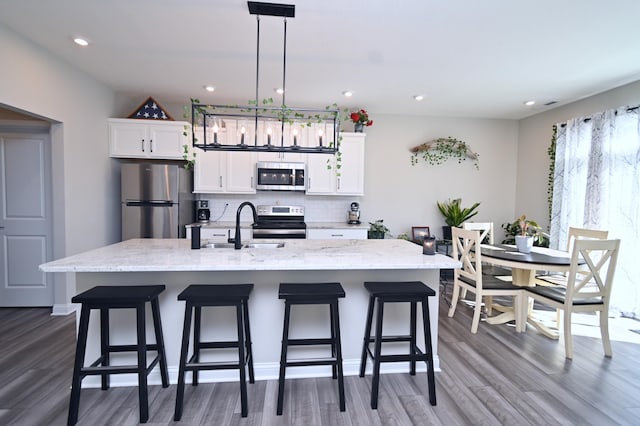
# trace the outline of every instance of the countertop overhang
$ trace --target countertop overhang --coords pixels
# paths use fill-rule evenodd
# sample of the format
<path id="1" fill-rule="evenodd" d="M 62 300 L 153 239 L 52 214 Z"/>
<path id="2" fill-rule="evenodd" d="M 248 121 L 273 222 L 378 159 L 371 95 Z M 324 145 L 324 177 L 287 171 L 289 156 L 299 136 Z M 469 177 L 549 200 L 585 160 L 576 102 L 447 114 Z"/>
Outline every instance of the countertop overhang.
<path id="1" fill-rule="evenodd" d="M 190 248 L 190 239 L 132 239 L 39 265 L 43 272 L 142 272 L 197 271 L 336 270 L 373 270 L 442 269 L 460 268 L 461 263 L 451 258 L 440 254 L 432 255 L 423 255 L 421 246 L 399 239 L 362 240 L 286 240 L 283 248 L 244 248 L 240 250 L 229 248 L 211 248 L 195 250 Z"/>

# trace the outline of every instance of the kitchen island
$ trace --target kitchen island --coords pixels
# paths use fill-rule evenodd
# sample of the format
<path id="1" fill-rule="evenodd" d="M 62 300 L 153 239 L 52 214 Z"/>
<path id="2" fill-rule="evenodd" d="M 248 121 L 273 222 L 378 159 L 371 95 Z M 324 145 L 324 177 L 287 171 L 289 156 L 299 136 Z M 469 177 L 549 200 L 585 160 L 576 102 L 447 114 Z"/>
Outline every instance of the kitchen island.
<path id="1" fill-rule="evenodd" d="M 211 248 L 192 250 L 187 239 L 133 239 L 43 264 L 39 268 L 46 272 L 76 273 L 76 294 L 97 285 L 125 285 L 166 284 L 166 290 L 160 296 L 161 313 L 171 382 L 176 383 L 185 302 L 177 302 L 177 295 L 190 284 L 228 284 L 255 283 L 249 302 L 250 321 L 253 344 L 255 372 L 257 380 L 276 379 L 278 374 L 284 305 L 277 295 L 279 282 L 341 282 L 347 295 L 339 303 L 345 375 L 357 375 L 369 296 L 363 288 L 363 281 L 401 281 L 420 280 L 438 292 L 439 269 L 460 268 L 460 263 L 440 254 L 430 256 L 422 254 L 422 247 L 403 240 L 286 240 L 283 248 Z M 320 306 L 303 307 L 304 312 L 292 311 L 291 337 L 300 335 L 321 337 L 328 335 L 328 310 Z M 203 338 L 215 334 L 216 338 L 235 339 L 235 317 L 232 311 L 220 308 L 203 314 Z M 134 340 L 134 311 L 123 310 L 121 315 L 113 315 L 111 323 L 112 342 L 125 344 Z M 406 333 L 408 329 L 408 306 L 401 304 L 385 309 L 385 333 Z M 438 309 L 439 297 L 432 297 L 429 304 L 435 368 L 439 365 L 437 354 Z M 93 312 L 86 361 L 97 359 L 99 346 L 97 313 Z M 330 366 L 292 368 L 287 370 L 287 377 L 330 376 Z M 237 371 L 212 371 L 201 373 L 202 380 L 237 380 Z M 119 375 L 112 378 L 113 385 L 135 385 L 135 375 Z M 408 363 L 383 364 L 382 372 L 408 371 Z M 83 383 L 87 386 L 99 386 L 99 377 L 88 377 Z M 159 383 L 159 375 L 155 371 L 149 376 L 150 383 Z M 229 359 L 232 353 L 211 355 L 215 359 Z M 314 353 L 314 348 L 301 348 L 306 356 Z M 323 348 L 317 348 L 317 354 L 327 355 Z M 149 331 L 149 342 L 154 339 Z"/>

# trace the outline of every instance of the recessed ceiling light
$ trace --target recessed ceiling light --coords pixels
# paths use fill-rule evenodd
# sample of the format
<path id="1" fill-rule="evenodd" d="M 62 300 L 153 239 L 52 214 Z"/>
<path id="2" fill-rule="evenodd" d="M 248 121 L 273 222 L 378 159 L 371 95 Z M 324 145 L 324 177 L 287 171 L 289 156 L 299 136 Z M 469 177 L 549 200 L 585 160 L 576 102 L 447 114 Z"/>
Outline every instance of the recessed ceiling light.
<path id="1" fill-rule="evenodd" d="M 417 95 L 413 96 L 414 100 L 418 101 L 422 101 L 424 98 L 424 96 L 422 95 Z"/>
<path id="2" fill-rule="evenodd" d="M 79 37 L 74 37 L 73 40 L 77 45 L 84 47 L 89 45 L 89 40 L 84 37 L 77 36 Z"/>
<path id="3" fill-rule="evenodd" d="M 284 94 L 284 89 L 282 88 L 274 88 L 274 90 L 276 93 L 281 95 Z"/>
<path id="4" fill-rule="evenodd" d="M 343 91 L 342 94 L 346 97 L 352 97 L 353 95 L 353 91 L 347 90 L 348 91 Z"/>
<path id="5" fill-rule="evenodd" d="M 206 85 L 205 84 L 204 89 L 209 92 L 213 92 L 215 91 L 215 87 L 210 85 Z"/>
<path id="6" fill-rule="evenodd" d="M 531 100 L 524 102 L 524 105 L 529 106 L 533 106 L 536 102 L 537 101 Z"/>

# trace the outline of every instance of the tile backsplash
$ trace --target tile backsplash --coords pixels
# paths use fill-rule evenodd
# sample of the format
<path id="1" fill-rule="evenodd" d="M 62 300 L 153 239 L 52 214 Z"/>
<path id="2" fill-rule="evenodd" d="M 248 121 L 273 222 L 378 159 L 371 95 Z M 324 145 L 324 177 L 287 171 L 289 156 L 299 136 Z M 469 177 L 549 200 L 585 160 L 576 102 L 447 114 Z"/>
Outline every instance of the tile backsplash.
<path id="1" fill-rule="evenodd" d="M 256 205 L 300 205 L 305 207 L 305 222 L 345 222 L 347 218 L 347 213 L 353 201 L 360 202 L 360 197 L 310 196 L 301 193 L 273 191 L 260 191 L 255 194 L 240 195 L 224 194 L 217 195 L 209 194 L 197 194 L 197 199 L 208 200 L 211 213 L 211 221 L 234 221 L 238 206 L 245 201 L 249 201 Z M 245 221 L 251 221 L 250 209 L 244 208 L 241 219 Z"/>

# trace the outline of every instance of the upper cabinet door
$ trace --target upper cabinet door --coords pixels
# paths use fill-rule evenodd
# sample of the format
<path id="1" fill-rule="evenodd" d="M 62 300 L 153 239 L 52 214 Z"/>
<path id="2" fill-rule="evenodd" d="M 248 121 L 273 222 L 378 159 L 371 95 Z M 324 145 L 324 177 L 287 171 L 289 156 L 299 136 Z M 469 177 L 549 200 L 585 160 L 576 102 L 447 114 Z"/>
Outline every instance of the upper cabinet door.
<path id="1" fill-rule="evenodd" d="M 335 159 L 333 155 L 327 154 L 307 154 L 307 168 L 306 173 L 307 187 L 306 194 L 311 195 L 335 195 L 336 191 L 336 184 Z"/>
<path id="2" fill-rule="evenodd" d="M 224 193 L 226 188 L 226 152 L 214 151 L 204 151 L 198 150 L 194 167 L 194 193 Z"/>
<path id="3" fill-rule="evenodd" d="M 307 160 L 307 189 L 306 194 L 313 195 L 338 195 L 351 196 L 364 194 L 364 169 L 365 135 L 361 133 L 341 133 L 342 138 L 340 142 L 340 151 L 341 155 L 340 168 L 337 170 L 337 162 L 334 156 L 323 154 L 309 154 Z"/>
<path id="4" fill-rule="evenodd" d="M 226 152 L 226 193 L 249 194 L 256 194 L 255 186 L 256 156 L 256 152 Z"/>
<path id="5" fill-rule="evenodd" d="M 364 195 L 364 171 L 365 161 L 364 157 L 365 149 L 364 150 L 365 136 L 361 133 L 343 133 L 340 146 L 341 158 L 341 166 L 337 180 L 336 194 L 341 195 Z"/>
<path id="6" fill-rule="evenodd" d="M 157 122 L 150 122 L 142 120 L 128 119 L 109 119 L 110 157 L 135 158 L 176 159 L 183 159 L 183 145 L 189 143 L 184 133 L 186 122 L 167 121 Z"/>

